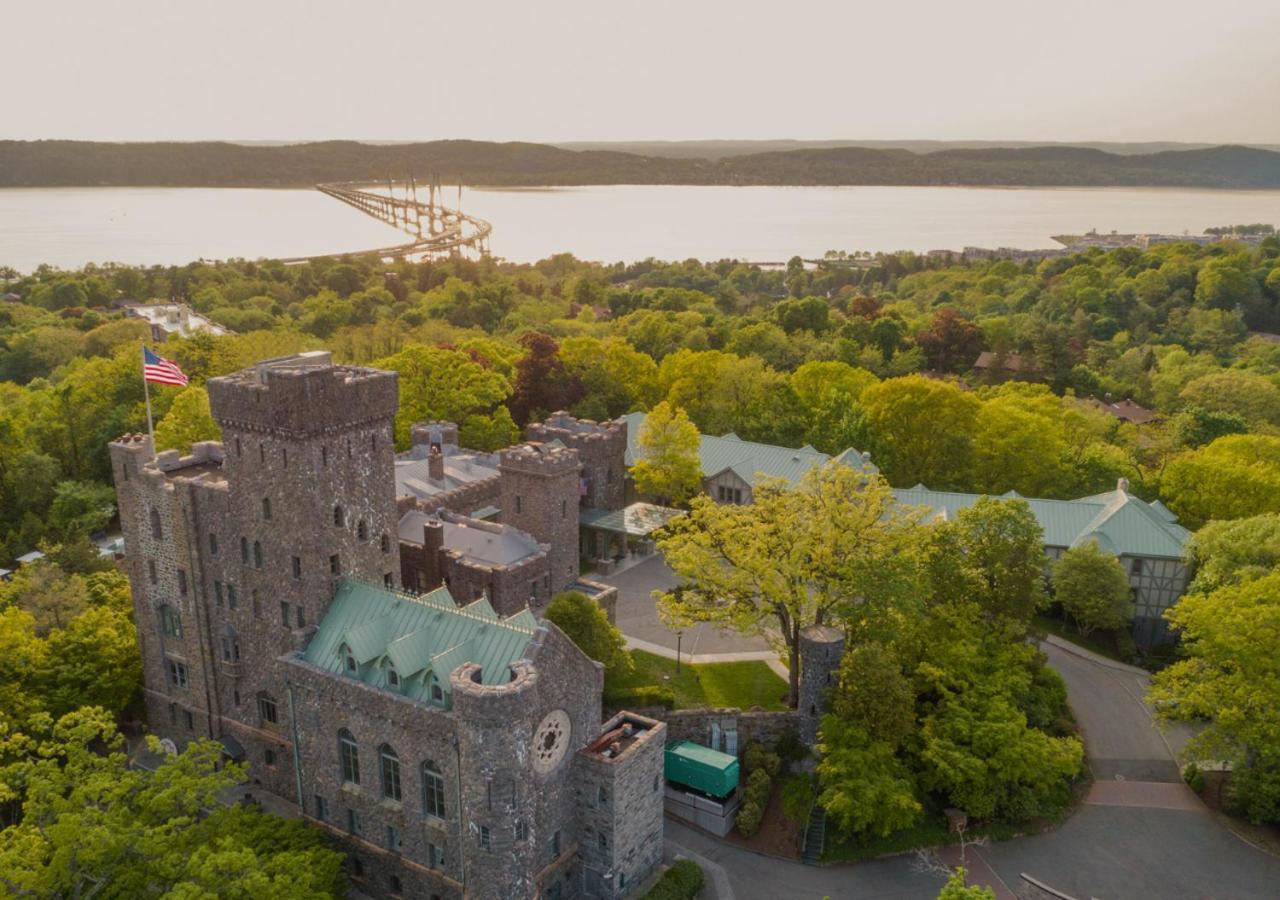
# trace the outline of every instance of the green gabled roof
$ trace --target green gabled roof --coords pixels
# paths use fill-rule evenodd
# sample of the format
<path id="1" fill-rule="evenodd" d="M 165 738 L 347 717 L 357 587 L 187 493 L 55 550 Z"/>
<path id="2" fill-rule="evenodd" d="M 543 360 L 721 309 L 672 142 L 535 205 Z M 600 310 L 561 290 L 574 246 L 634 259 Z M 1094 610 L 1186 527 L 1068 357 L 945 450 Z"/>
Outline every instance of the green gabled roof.
<path id="1" fill-rule="evenodd" d="M 1157 509 L 1118 487 L 1115 491 L 1069 501 L 1024 498 L 1043 531 L 1045 546 L 1065 549 L 1095 540 L 1105 551 L 1118 555 L 1181 559 L 1190 533 L 1173 519 L 1172 514 L 1162 506 Z M 954 519 L 957 512 L 972 505 L 983 495 L 929 490 L 920 484 L 912 488 L 893 490 L 898 503 L 927 508 L 941 518 Z M 1004 498 L 1019 497 L 1012 490 Z"/>
<path id="2" fill-rule="evenodd" d="M 702 435 L 699 450 L 701 471 L 705 479 L 729 469 L 749 485 L 754 485 L 757 476 L 780 477 L 792 484 L 798 483 L 808 471 L 827 462 L 831 457 L 808 446 L 801 448 L 790 448 L 743 440 L 733 433 L 720 436 Z M 626 414 L 628 443 L 625 459 L 626 465 L 631 466 L 642 456 L 638 441 L 646 415 L 642 412 Z M 857 451 L 848 450 L 836 457 L 841 463 L 875 472 Z"/>
<path id="3" fill-rule="evenodd" d="M 538 624 L 527 610 L 502 620 L 484 598 L 459 609 L 445 587 L 424 595 L 412 595 L 347 579 L 342 583 L 303 655 L 304 660 L 336 675 L 349 677 L 421 700 L 428 700 L 432 674 L 448 695 L 450 674 L 461 664 L 471 662 L 481 665 L 483 684 L 503 683 L 510 678 L 510 664 L 524 657 Z M 360 664 L 356 673 L 346 672 L 344 647 L 349 647 Z M 398 688 L 387 685 L 388 667 L 393 665 L 402 682 Z"/>

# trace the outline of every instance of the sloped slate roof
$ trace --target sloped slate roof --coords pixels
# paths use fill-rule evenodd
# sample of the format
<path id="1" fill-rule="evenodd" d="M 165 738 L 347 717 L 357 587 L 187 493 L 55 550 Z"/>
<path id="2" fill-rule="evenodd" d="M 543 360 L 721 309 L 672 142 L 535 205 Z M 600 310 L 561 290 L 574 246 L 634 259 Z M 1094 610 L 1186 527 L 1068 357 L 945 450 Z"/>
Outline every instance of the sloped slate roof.
<path id="1" fill-rule="evenodd" d="M 445 587 L 419 597 L 347 579 L 343 582 L 303 656 L 306 661 L 334 674 L 350 677 L 421 700 L 428 700 L 433 680 L 449 695 L 449 676 L 461 663 L 474 662 L 481 666 L 483 684 L 506 683 L 512 663 L 524 657 L 538 623 L 527 610 L 502 620 L 484 598 L 464 607 L 458 607 Z M 357 673 L 346 672 L 345 648 L 349 648 L 359 664 Z M 387 672 L 392 665 L 401 680 L 398 687 L 388 685 Z"/>
<path id="2" fill-rule="evenodd" d="M 791 485 L 799 482 L 806 472 L 827 462 L 831 457 L 810 447 L 789 448 L 744 440 L 732 433 L 721 436 L 701 435 L 700 460 L 703 477 L 711 477 L 729 469 L 749 485 L 754 485 L 757 475 L 785 478 Z M 628 444 L 624 460 L 629 468 L 642 456 L 638 442 L 640 430 L 647 415 L 642 412 L 626 414 Z M 846 450 L 837 457 L 840 462 L 869 471 L 876 469 L 856 451 Z"/>
<path id="3" fill-rule="evenodd" d="M 1101 548 L 1116 555 L 1181 559 L 1190 534 L 1163 505 L 1149 504 L 1119 487 L 1114 491 L 1069 501 L 1025 498 L 1044 533 L 1044 544 L 1050 547 L 1069 548 L 1096 540 Z M 958 511 L 974 504 L 983 495 L 955 492 L 933 491 L 921 485 L 893 491 L 899 503 L 928 508 L 943 518 L 952 519 Z M 1005 497 L 1017 497 L 1017 493 L 1009 492 Z"/>

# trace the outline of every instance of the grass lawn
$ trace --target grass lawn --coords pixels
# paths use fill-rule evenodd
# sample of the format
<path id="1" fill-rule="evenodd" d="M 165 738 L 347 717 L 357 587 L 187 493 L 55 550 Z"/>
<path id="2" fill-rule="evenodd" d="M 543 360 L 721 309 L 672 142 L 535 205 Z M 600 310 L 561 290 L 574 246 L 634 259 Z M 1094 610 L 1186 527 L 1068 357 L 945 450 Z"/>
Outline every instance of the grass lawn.
<path id="1" fill-rule="evenodd" d="M 822 863 L 854 862 L 917 849 L 938 847 L 959 842 L 959 836 L 949 832 L 946 817 L 940 811 L 929 809 L 915 826 L 895 832 L 885 837 L 869 837 L 860 840 L 842 837 L 828 819 L 826 843 L 822 857 Z M 973 827 L 966 835 L 970 840 L 984 836 L 997 840 L 1005 840 L 1019 833 L 1019 828 L 1002 823 Z"/>
<path id="2" fill-rule="evenodd" d="M 633 649 L 634 673 L 619 682 L 619 687 L 665 686 L 675 693 L 676 708 L 722 707 L 750 708 L 756 706 L 769 710 L 785 710 L 786 682 L 776 674 L 762 661 L 729 662 L 694 665 L 682 663 L 677 674 L 675 660 Z"/>

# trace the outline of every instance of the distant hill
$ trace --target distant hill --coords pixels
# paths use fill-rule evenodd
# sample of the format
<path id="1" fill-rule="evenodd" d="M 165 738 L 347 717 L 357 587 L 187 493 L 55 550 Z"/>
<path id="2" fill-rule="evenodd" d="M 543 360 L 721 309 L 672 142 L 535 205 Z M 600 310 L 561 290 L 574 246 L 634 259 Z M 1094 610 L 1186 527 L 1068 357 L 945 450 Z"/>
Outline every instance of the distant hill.
<path id="1" fill-rule="evenodd" d="M 977 140 L 969 141 L 919 140 L 809 140 L 773 139 L 769 140 L 697 140 L 679 141 L 557 142 L 552 145 L 571 150 L 602 150 L 658 157 L 720 159 L 725 157 L 779 151 L 857 147 L 877 149 L 900 149 L 918 153 L 930 153 L 945 150 L 1050 147 L 1077 147 L 1100 150 L 1115 155 L 1131 155 L 1211 148 L 1219 145 L 1211 143 L 1161 141 L 1139 142 L 1097 142 L 1001 141 Z M 1280 144 L 1249 144 L 1255 148 L 1280 151 Z"/>
<path id="2" fill-rule="evenodd" d="M 421 182 L 437 174 L 444 182 L 482 186 L 535 186 L 621 184 L 1084 186 L 1164 186 L 1234 188 L 1280 188 L 1280 153 L 1269 149 L 1229 146 L 1120 154 L 1085 146 L 961 147 L 924 152 L 896 147 L 843 146 L 774 150 L 709 158 L 630 153 L 604 149 L 574 150 L 543 144 L 453 140 L 407 144 L 373 144 L 339 141 L 286 145 L 249 145 L 220 142 L 119 144 L 61 141 L 0 141 L 0 187 L 87 186 L 220 186 L 297 187 L 324 181 L 405 179 L 411 174 Z"/>

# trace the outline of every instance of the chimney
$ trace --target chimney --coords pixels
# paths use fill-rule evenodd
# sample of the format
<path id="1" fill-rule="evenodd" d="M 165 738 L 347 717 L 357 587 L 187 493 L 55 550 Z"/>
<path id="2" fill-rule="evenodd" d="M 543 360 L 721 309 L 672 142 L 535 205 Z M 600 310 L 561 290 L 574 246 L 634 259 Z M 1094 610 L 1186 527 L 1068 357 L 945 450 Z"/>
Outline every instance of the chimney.
<path id="1" fill-rule="evenodd" d="M 443 582 L 443 570 L 440 558 L 444 545 L 444 526 L 442 521 L 436 518 L 429 518 L 424 522 L 423 531 L 423 560 L 425 584 L 424 590 L 433 590 L 439 587 Z"/>
<path id="2" fill-rule="evenodd" d="M 444 479 L 444 457 L 440 449 L 439 445 L 432 445 L 428 455 L 428 470 L 429 478 L 434 481 L 439 481 Z"/>
<path id="3" fill-rule="evenodd" d="M 1109 391 L 1104 394 L 1104 400 L 1107 404 L 1111 404 L 1113 402 L 1112 395 Z"/>
<path id="4" fill-rule="evenodd" d="M 1120 477 L 1117 482 L 1117 491 L 1121 493 L 1127 494 L 1129 490 L 1129 483 L 1128 478 Z"/>

